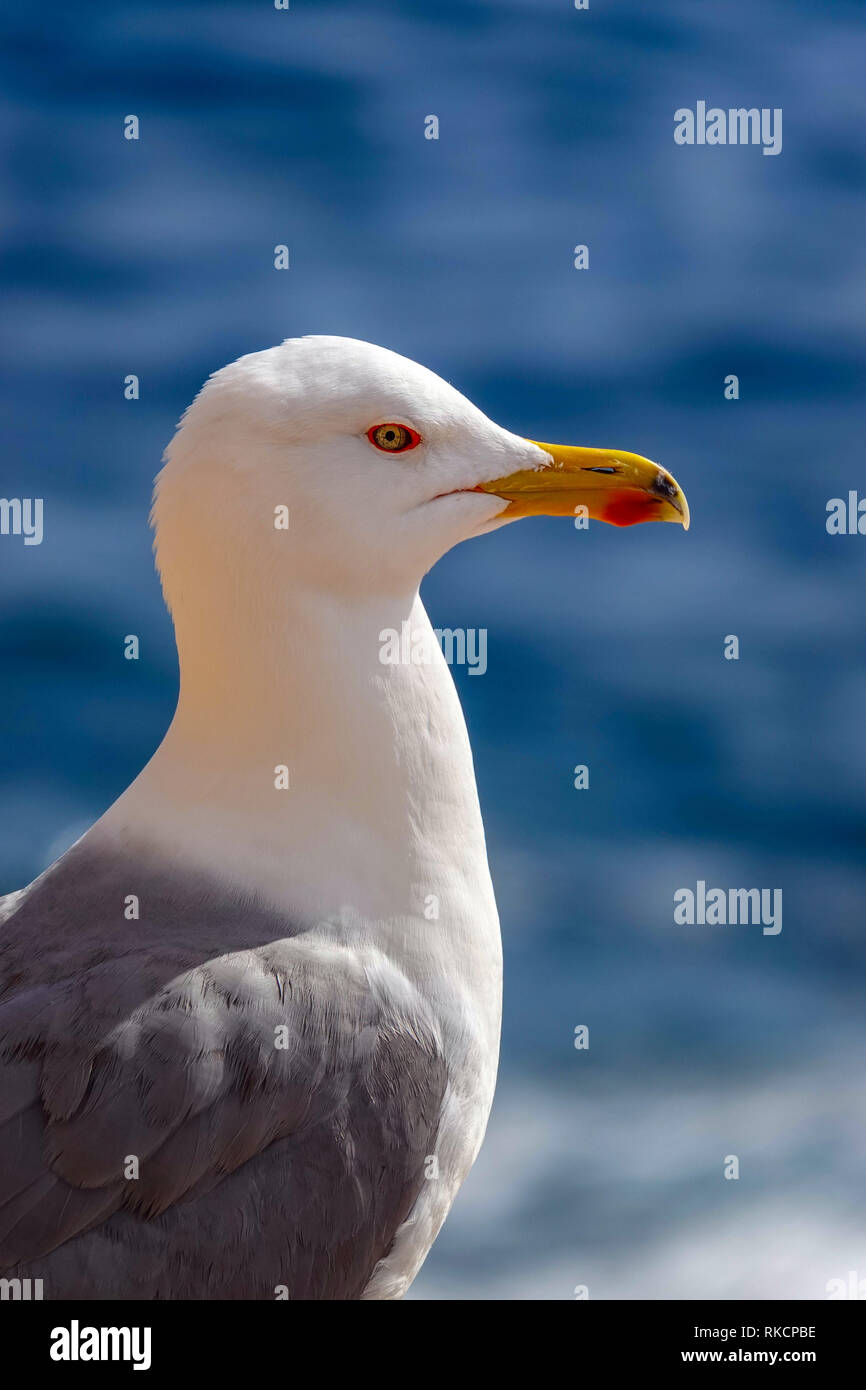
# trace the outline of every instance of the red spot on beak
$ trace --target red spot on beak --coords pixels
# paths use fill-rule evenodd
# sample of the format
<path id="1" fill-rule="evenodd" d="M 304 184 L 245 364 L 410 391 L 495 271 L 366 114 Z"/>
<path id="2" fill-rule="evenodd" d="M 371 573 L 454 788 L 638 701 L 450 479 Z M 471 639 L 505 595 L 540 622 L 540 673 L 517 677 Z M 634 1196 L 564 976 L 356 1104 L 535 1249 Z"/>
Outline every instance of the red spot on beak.
<path id="1" fill-rule="evenodd" d="M 612 496 L 601 517 L 604 521 L 619 527 L 624 527 L 644 522 L 649 519 L 648 514 L 653 508 L 658 506 L 659 499 L 649 498 L 646 493 L 635 489 L 627 489 Z"/>

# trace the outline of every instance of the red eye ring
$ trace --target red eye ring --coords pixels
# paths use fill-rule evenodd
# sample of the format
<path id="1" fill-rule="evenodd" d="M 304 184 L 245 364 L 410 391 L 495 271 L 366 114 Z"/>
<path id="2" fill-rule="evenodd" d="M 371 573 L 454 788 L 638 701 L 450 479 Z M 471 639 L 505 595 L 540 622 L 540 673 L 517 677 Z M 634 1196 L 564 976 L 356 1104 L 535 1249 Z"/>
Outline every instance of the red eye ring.
<path id="1" fill-rule="evenodd" d="M 367 438 L 378 449 L 385 452 L 396 453 L 406 452 L 418 446 L 421 442 L 421 436 L 409 426 L 394 422 L 385 422 L 370 428 L 367 432 Z"/>

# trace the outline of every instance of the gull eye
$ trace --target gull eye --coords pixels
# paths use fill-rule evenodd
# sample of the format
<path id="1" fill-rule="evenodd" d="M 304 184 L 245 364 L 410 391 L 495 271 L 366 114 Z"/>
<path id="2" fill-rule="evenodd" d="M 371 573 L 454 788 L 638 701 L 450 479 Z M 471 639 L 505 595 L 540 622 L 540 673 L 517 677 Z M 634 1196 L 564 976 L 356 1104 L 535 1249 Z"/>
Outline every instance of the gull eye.
<path id="1" fill-rule="evenodd" d="M 367 437 L 374 446 L 381 450 L 389 452 L 405 452 L 416 447 L 421 441 L 420 435 L 408 426 L 398 423 L 388 422 L 373 427 L 367 431 Z"/>

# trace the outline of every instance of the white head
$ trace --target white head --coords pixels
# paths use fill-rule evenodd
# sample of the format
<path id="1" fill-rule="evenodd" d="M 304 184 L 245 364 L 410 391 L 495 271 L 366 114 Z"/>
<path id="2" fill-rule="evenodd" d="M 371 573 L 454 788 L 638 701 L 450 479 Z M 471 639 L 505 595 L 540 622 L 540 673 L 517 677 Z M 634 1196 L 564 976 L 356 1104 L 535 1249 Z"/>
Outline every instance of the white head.
<path id="1" fill-rule="evenodd" d="M 412 915 L 419 883 L 442 883 L 443 915 L 466 940 L 480 934 L 479 915 L 496 927 L 471 757 L 455 686 L 439 648 L 427 664 L 384 664 L 381 638 L 408 618 L 417 629 L 430 629 L 416 590 L 426 570 L 452 545 L 520 516 L 542 512 L 573 516 L 576 508 L 619 525 L 650 519 L 688 520 L 685 498 L 659 466 L 623 452 L 540 445 L 504 430 L 433 373 L 388 351 L 354 340 L 311 336 L 245 357 L 213 375 L 184 416 L 159 476 L 154 505 L 157 559 L 177 633 L 181 681 L 177 713 L 160 751 L 105 820 L 111 832 L 128 838 L 135 826 L 173 854 L 177 846 L 212 869 L 216 859 L 230 880 L 317 917 L 347 903 L 366 920 L 391 915 L 397 902 Z M 449 932 L 424 933 L 418 951 L 451 950 Z M 276 795 L 273 774 L 290 767 L 291 796 Z M 288 508 L 288 530 L 274 524 Z"/>
<path id="2" fill-rule="evenodd" d="M 502 429 L 447 383 L 427 369 L 388 350 L 352 339 L 306 336 L 242 358 L 212 375 L 183 417 L 158 479 L 154 505 L 157 557 L 168 602 L 175 612 L 195 592 L 198 573 L 231 570 L 237 586 L 255 582 L 280 587 L 298 582 L 347 595 L 412 593 L 430 566 L 454 544 L 523 515 L 542 512 L 573 515 L 577 506 L 616 524 L 658 519 L 689 522 L 685 500 L 675 482 L 656 464 L 620 451 L 540 445 Z M 276 508 L 289 508 L 289 531 L 275 526 Z M 242 552 L 253 552 L 258 564 L 236 563 Z"/>

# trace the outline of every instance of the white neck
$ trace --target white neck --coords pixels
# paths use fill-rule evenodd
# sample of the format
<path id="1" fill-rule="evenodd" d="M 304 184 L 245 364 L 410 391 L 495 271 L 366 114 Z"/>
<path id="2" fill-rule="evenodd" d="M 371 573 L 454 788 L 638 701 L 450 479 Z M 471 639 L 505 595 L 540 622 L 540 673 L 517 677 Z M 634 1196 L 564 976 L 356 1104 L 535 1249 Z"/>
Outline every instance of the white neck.
<path id="1" fill-rule="evenodd" d="M 429 664 L 382 665 L 380 633 L 409 620 L 413 631 L 431 629 L 419 595 L 354 599 L 297 588 L 289 595 L 271 589 L 241 603 L 230 573 L 209 576 L 207 605 L 174 602 L 182 682 L 176 716 L 154 758 L 94 830 L 116 842 L 145 839 L 171 858 L 196 863 L 246 893 L 254 893 L 309 923 L 327 923 L 334 936 L 363 936 L 386 953 L 394 940 L 416 981 L 448 968 L 457 948 L 482 991 L 498 1001 L 499 935 L 468 738 L 454 683 L 435 641 L 428 642 Z M 289 790 L 274 788 L 279 766 L 288 768 Z"/>

